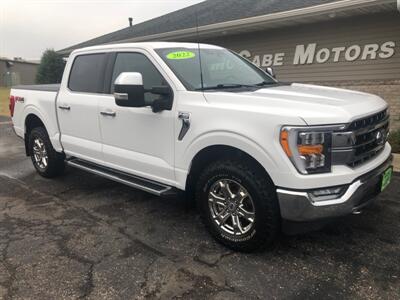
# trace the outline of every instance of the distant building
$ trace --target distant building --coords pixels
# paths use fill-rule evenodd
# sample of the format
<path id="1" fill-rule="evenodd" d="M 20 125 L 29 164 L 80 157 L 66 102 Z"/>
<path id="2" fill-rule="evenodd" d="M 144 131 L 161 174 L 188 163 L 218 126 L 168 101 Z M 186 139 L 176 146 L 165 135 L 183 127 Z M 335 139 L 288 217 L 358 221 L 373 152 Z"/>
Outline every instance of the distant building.
<path id="1" fill-rule="evenodd" d="M 35 62 L 31 62 L 25 61 L 20 58 L 9 59 L 0 57 L 0 87 L 9 87 L 14 85 L 25 84 L 34 84 L 37 71 L 39 63 Z"/>
<path id="2" fill-rule="evenodd" d="M 279 0 L 209 0 L 93 39 L 59 51 L 67 56 L 73 49 L 102 44 L 147 41 L 199 41 L 223 46 L 237 52 L 263 68 L 273 66 L 279 80 L 312 83 L 349 88 L 378 94 L 390 103 L 392 117 L 391 128 L 400 128 L 400 15 L 396 0 Z"/>

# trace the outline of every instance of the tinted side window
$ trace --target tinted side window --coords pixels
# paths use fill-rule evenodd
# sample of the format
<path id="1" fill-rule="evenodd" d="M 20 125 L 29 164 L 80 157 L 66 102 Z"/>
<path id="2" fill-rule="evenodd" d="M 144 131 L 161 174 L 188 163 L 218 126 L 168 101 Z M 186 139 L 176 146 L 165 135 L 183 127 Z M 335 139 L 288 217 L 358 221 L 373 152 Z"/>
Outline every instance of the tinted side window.
<path id="1" fill-rule="evenodd" d="M 121 72 L 138 72 L 142 74 L 144 87 L 146 89 L 150 89 L 155 86 L 163 86 L 168 85 L 162 76 L 158 71 L 151 61 L 144 55 L 139 53 L 118 53 L 116 59 L 113 72 L 112 81 L 111 92 L 115 91 L 114 90 L 114 82 Z M 151 93 L 145 93 L 145 101 L 150 104 L 154 99 L 159 98 L 159 96 Z"/>
<path id="2" fill-rule="evenodd" d="M 104 77 L 105 54 L 91 54 L 89 55 L 85 55 L 77 56 L 75 59 L 70 73 L 68 86 L 70 90 L 79 92 L 98 93 L 103 93 Z"/>

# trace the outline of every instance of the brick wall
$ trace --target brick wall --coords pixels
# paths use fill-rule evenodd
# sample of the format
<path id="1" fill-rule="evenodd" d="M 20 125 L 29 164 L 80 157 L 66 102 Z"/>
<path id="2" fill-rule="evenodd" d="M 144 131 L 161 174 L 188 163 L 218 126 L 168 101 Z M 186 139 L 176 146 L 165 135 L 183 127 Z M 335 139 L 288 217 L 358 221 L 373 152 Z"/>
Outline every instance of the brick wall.
<path id="1" fill-rule="evenodd" d="M 400 130 L 400 80 L 395 80 L 393 81 L 386 81 L 378 82 L 380 81 L 351 82 L 351 81 L 335 83 L 330 82 L 320 83 L 314 83 L 328 86 L 334 86 L 342 88 L 350 89 L 375 94 L 381 97 L 386 101 L 387 101 L 390 107 L 391 121 L 391 130 Z"/>

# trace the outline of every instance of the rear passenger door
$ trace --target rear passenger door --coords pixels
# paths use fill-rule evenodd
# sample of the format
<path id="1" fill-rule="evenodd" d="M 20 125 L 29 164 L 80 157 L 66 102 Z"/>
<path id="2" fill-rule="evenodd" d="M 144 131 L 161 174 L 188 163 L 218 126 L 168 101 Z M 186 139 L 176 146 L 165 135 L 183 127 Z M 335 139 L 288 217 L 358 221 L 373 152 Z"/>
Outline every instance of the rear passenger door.
<path id="1" fill-rule="evenodd" d="M 56 106 L 59 123 L 61 131 L 61 142 L 67 155 L 78 157 L 98 163 L 102 163 L 102 145 L 98 118 L 99 114 L 98 104 L 101 98 L 105 97 L 104 90 L 104 80 L 107 54 L 101 53 L 85 54 L 75 56 L 69 73 L 69 78 L 63 78 L 63 83 L 58 96 Z"/>

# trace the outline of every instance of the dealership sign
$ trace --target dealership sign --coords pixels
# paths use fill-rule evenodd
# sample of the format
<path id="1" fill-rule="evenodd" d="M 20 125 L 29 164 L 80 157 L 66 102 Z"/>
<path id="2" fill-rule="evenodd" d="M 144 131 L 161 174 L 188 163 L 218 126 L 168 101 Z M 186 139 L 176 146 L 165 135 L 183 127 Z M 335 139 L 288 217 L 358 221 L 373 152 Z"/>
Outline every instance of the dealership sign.
<path id="1" fill-rule="evenodd" d="M 289 65 L 297 65 L 320 64 L 331 62 L 337 62 L 341 61 L 352 62 L 359 60 L 363 61 L 364 60 L 387 59 L 393 56 L 395 52 L 396 43 L 393 41 L 388 41 L 380 44 L 367 44 L 363 46 L 355 44 L 354 45 L 329 48 L 318 47 L 317 43 L 312 43 L 305 45 L 296 45 L 293 58 L 290 58 L 286 56 L 285 52 L 273 53 L 268 53 L 260 55 L 254 55 L 248 50 L 243 50 L 239 52 L 242 56 L 247 58 L 255 64 L 262 67 Z"/>

